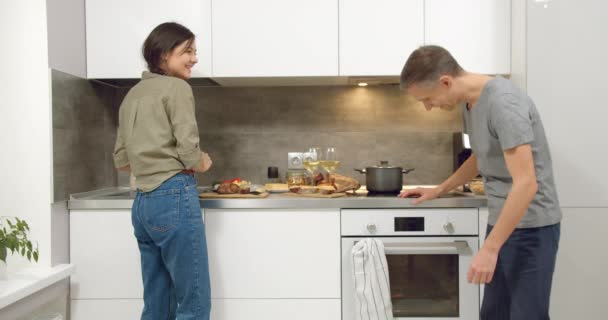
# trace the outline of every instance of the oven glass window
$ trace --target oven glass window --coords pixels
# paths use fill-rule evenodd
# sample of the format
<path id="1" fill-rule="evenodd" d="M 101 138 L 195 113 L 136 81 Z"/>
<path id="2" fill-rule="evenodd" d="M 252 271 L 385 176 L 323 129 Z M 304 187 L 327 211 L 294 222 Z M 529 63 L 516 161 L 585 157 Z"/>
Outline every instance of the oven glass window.
<path id="1" fill-rule="evenodd" d="M 425 255 L 421 254 L 387 255 L 393 310 L 394 317 L 459 317 L 459 271 L 458 254 Z"/>

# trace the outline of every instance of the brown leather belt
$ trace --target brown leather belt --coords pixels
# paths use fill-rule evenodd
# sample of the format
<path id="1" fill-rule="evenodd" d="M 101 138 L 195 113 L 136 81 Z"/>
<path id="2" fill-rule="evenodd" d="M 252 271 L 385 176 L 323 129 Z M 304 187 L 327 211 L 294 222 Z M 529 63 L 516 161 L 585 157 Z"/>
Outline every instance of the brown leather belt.
<path id="1" fill-rule="evenodd" d="M 181 170 L 180 173 L 194 175 L 195 173 L 195 171 L 191 169 L 183 169 L 185 170 Z"/>

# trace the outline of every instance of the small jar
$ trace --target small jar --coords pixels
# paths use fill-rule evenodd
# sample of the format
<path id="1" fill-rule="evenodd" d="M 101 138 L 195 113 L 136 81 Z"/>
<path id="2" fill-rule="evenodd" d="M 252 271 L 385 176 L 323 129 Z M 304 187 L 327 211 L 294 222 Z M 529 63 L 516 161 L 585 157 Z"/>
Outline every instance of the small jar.
<path id="1" fill-rule="evenodd" d="M 471 180 L 468 185 L 469 188 L 474 194 L 479 195 L 483 195 L 485 194 L 485 190 L 484 183 L 482 178 L 475 178 Z"/>
<path id="2" fill-rule="evenodd" d="M 310 180 L 308 172 L 304 170 L 288 170 L 286 176 L 287 183 L 288 187 L 295 186 L 309 185 L 310 184 Z"/>

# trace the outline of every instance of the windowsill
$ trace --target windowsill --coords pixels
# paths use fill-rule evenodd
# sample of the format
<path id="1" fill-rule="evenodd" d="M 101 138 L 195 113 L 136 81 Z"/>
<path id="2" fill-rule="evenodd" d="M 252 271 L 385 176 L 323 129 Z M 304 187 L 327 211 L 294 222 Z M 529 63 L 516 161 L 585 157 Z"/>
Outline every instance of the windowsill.
<path id="1" fill-rule="evenodd" d="M 71 276 L 74 271 L 74 265 L 70 264 L 63 264 L 50 268 L 45 268 L 35 267 L 29 268 L 16 272 L 8 274 L 8 280 L 0 280 L 0 310 L 20 300 L 29 296 L 54 284 Z"/>

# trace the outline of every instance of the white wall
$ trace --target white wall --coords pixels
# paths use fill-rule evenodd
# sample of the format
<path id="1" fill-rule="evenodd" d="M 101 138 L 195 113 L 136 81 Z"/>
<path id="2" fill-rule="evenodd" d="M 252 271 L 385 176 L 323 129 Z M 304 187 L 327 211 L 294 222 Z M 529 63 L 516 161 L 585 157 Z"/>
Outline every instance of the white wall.
<path id="1" fill-rule="evenodd" d="M 47 0 L 48 40 L 48 45 L 49 67 L 53 69 L 57 70 L 83 78 L 86 78 L 86 64 L 85 29 L 85 0 Z"/>
<path id="2" fill-rule="evenodd" d="M 521 9 L 523 16 L 513 17 L 513 24 L 525 16 L 525 33 L 521 35 L 525 44 L 525 72 L 521 78 L 526 85 L 528 93 L 535 102 L 542 117 L 552 154 L 558 192 L 564 216 L 561 227 L 561 235 L 551 300 L 551 319 L 559 320 L 574 319 L 606 319 L 605 298 L 608 286 L 605 276 L 608 265 L 608 256 L 602 237 L 608 225 L 608 175 L 605 168 L 608 158 L 605 125 L 608 114 L 605 101 L 606 85 L 604 79 L 608 66 L 605 58 L 608 53 L 608 47 L 604 39 L 608 36 L 607 3 L 599 0 L 551 1 L 513 0 L 514 6 L 523 2 L 526 7 Z M 514 57 L 522 51 L 513 52 Z"/>
<path id="3" fill-rule="evenodd" d="M 526 90 L 527 83 L 526 82 L 526 41 L 527 37 L 526 32 L 526 0 L 512 0 L 511 5 L 511 80 L 521 89 Z"/>
<path id="4" fill-rule="evenodd" d="M 563 208 L 564 216 L 561 227 L 561 237 L 559 246 L 551 300 L 551 320 L 565 320 L 578 319 L 585 320 L 606 319 L 606 294 L 608 290 L 608 282 L 606 278 L 606 270 L 608 270 L 608 253 L 601 235 L 605 234 L 608 223 L 608 208 Z"/>
<path id="5" fill-rule="evenodd" d="M 2 114 L 0 129 L 0 149 L 3 153 L 0 157 L 0 216 L 14 215 L 26 220 L 31 227 L 31 239 L 38 241 L 40 252 L 40 265 L 50 266 L 50 206 L 52 198 L 52 169 L 50 75 L 48 66 L 46 0 L 30 0 L 28 1 L 0 1 L 0 38 L 2 42 L 0 57 L 2 68 L 0 75 L 0 106 Z M 9 256 L 9 269 L 16 268 L 28 261 Z"/>

